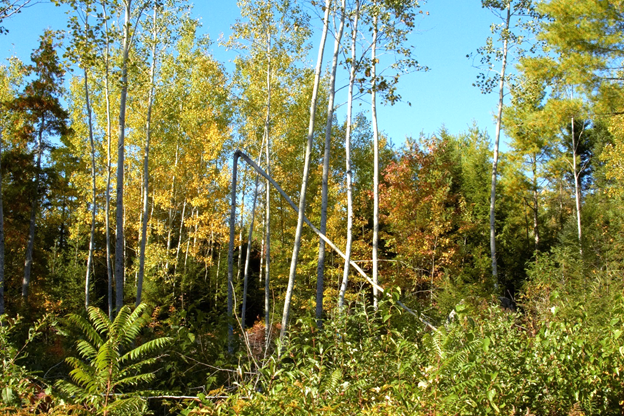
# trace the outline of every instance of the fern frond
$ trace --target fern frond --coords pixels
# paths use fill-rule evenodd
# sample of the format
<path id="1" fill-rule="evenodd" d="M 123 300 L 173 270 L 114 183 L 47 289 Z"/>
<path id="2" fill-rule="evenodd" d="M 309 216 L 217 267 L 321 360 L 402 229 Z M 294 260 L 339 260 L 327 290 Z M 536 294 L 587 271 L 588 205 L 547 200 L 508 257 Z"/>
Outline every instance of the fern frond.
<path id="1" fill-rule="evenodd" d="M 95 307 L 89 307 L 88 311 L 89 319 L 93 322 L 93 326 L 98 333 L 105 335 L 110 333 L 112 324 L 108 317 L 106 313 L 100 309 Z"/>
<path id="2" fill-rule="evenodd" d="M 88 321 L 83 317 L 79 315 L 75 314 L 71 314 L 66 318 L 78 327 L 87 337 L 90 342 L 94 344 L 97 349 L 103 343 L 103 339 L 99 334 L 97 329 Z"/>
<path id="3" fill-rule="evenodd" d="M 92 360 L 96 357 L 97 353 L 97 350 L 89 342 L 85 340 L 82 340 L 77 343 L 77 350 L 80 355 L 84 358 L 88 360 Z"/>
<path id="4" fill-rule="evenodd" d="M 148 383 L 154 380 L 155 376 L 153 373 L 146 373 L 144 374 L 139 374 L 121 379 L 116 382 L 115 385 L 122 388 L 126 386 L 136 386 L 140 383 Z"/>
<path id="5" fill-rule="evenodd" d="M 138 359 L 143 356 L 154 352 L 160 349 L 173 342 L 173 338 L 169 337 L 156 338 L 158 339 L 151 340 L 133 349 L 121 357 L 121 362 L 125 362 L 129 360 L 134 360 Z"/>
<path id="6" fill-rule="evenodd" d="M 130 397 L 116 400 L 109 404 L 105 410 L 104 408 L 105 413 L 119 414 L 143 414 L 146 406 L 146 401 L 140 397 L 136 396 L 132 396 Z"/>

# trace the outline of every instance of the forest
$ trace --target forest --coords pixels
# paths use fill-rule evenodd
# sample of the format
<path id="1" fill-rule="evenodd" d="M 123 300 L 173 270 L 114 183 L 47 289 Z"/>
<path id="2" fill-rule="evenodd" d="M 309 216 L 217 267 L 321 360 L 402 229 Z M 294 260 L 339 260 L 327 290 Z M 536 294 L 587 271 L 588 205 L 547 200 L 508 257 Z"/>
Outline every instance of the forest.
<path id="1" fill-rule="evenodd" d="M 377 109 L 400 102 L 404 75 L 430 70 L 409 44 L 428 6 L 419 0 L 238 0 L 240 18 L 231 23 L 232 34 L 217 41 L 237 54 L 231 70 L 211 54 L 212 39 L 201 34 L 189 0 L 54 0 L 69 10 L 66 31 L 45 30 L 29 61 L 12 57 L 0 66 L 0 415 L 109 415 L 620 415 L 624 410 L 624 33 L 624 2 L 620 0 L 484 0 L 471 2 L 491 15 L 491 33 L 469 57 L 479 69 L 473 85 L 493 101 L 495 134 L 477 124 L 457 135 L 444 128 L 405 140 L 385 134 Z M 7 36 L 5 25 L 16 13 L 30 14 L 33 0 L 0 0 L 0 39 Z"/>

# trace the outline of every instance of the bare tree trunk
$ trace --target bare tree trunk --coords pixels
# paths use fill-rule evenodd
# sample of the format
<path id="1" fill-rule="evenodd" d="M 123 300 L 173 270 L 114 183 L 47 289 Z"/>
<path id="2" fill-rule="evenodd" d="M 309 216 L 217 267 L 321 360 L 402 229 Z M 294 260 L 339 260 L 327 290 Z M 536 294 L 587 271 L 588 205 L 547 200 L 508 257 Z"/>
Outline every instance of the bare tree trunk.
<path id="1" fill-rule="evenodd" d="M 109 84 L 109 47 L 110 43 L 109 38 L 108 19 L 106 9 L 106 2 L 103 0 L 102 5 L 103 15 L 105 26 L 106 45 L 105 50 L 105 84 L 104 84 L 106 108 L 107 129 L 106 133 L 107 137 L 107 174 L 105 196 L 105 217 L 106 239 L 106 246 L 107 284 L 107 291 L 108 311 L 109 319 L 113 320 L 113 282 L 114 276 L 111 258 L 110 223 L 110 196 L 111 174 L 111 165 L 112 167 L 111 156 L 112 152 L 111 147 L 111 116 L 110 107 Z"/>
<path id="2" fill-rule="evenodd" d="M 173 211 L 171 206 L 168 211 L 168 221 L 167 244 L 167 259 L 165 265 L 165 273 L 168 273 L 169 267 L 169 254 L 171 247 L 171 235 L 173 227 Z M 175 173 L 177 168 L 179 156 L 179 148 L 176 144 L 176 152 L 174 166 L 174 173 L 172 179 L 171 191 L 172 199 L 171 203 L 173 207 L 175 203 L 175 184 L 176 178 Z"/>
<path id="3" fill-rule="evenodd" d="M 579 177 L 580 173 L 577 167 L 577 158 L 576 156 L 578 143 L 575 137 L 574 119 L 572 116 L 571 121 L 571 127 L 573 162 L 573 170 L 575 190 L 575 201 L 576 209 L 578 238 L 579 246 L 579 250 L 581 257 L 583 256 L 582 239 L 581 212 L 581 198 L 579 182 Z"/>
<path id="4" fill-rule="evenodd" d="M 374 153 L 374 169 L 373 188 L 374 197 L 373 220 L 372 264 L 373 268 L 372 277 L 373 282 L 378 286 L 378 252 L 379 230 L 379 136 L 376 106 L 376 59 L 376 50 L 378 35 L 378 16 L 376 13 L 373 19 L 373 38 L 371 48 L 371 108 L 373 131 Z M 378 304 L 378 292 L 376 286 L 373 286 L 373 295 L 374 309 L 377 310 Z M 375 6 L 378 3 L 374 1 Z"/>
<path id="5" fill-rule="evenodd" d="M 270 184 L 267 179 L 266 184 L 264 228 L 264 238 L 262 246 L 263 257 L 261 259 L 260 276 L 262 276 L 262 260 L 265 259 L 265 292 L 264 296 L 265 318 L 265 351 L 267 351 L 270 343 L 271 337 L 270 302 L 270 253 L 271 249 L 270 238 Z M 266 138 L 265 156 L 266 162 L 266 168 L 269 175 L 271 171 L 270 148 L 271 150 L 270 129 L 271 103 L 271 34 L 269 30 L 267 40 L 267 69 L 266 80 L 267 92 L 266 111 L 264 127 L 264 134 Z"/>
<path id="6" fill-rule="evenodd" d="M 305 155 L 299 204 L 297 227 L 295 233 L 295 238 L 289 273 L 289 277 L 285 300 L 280 333 L 280 339 L 283 341 L 287 332 L 290 309 L 290 305 L 296 277 L 296 270 L 301 241 L 301 237 L 303 225 L 306 205 L 306 194 L 307 190 L 313 137 L 314 131 L 318 92 L 320 82 L 323 56 L 329 23 L 329 16 L 331 0 L 326 0 L 325 5 L 324 23 L 323 28 L 315 72 L 314 84 L 311 101 L 309 125 Z"/>
<path id="7" fill-rule="evenodd" d="M 247 301 L 248 279 L 248 271 L 250 259 L 254 224 L 257 198 L 258 192 L 258 188 L 259 176 L 260 175 L 256 174 L 253 202 L 251 211 L 252 217 L 249 226 L 248 242 L 247 247 L 245 261 L 243 277 L 243 288 L 242 303 L 241 318 L 242 328 L 244 332 L 245 327 L 246 311 Z M 258 160 L 261 158 L 259 156 Z M 242 250 L 242 244 L 241 247 Z"/>
<path id="8" fill-rule="evenodd" d="M 178 261 L 181 243 L 182 239 L 184 224 L 185 215 L 185 211 L 187 203 L 188 202 L 184 201 L 180 224 L 179 233 L 179 237 L 176 252 L 176 256 L 174 264 L 174 280 L 176 277 Z"/>
<path id="9" fill-rule="evenodd" d="M 351 36 L 351 63 L 348 95 L 345 143 L 346 178 L 347 200 L 347 240 L 345 252 L 345 260 L 342 283 L 340 287 L 338 305 L 341 310 L 344 305 L 345 295 L 348 283 L 349 267 L 352 245 L 353 209 L 352 184 L 352 171 L 350 154 L 351 150 L 352 106 L 353 108 L 353 92 L 355 80 L 356 66 L 356 55 L 357 35 L 360 6 L 359 0 L 356 0 L 356 6 Z"/>
<path id="10" fill-rule="evenodd" d="M 239 150 L 234 152 L 234 165 L 235 167 L 240 156 L 247 164 L 251 166 L 261 175 L 265 177 L 294 211 L 298 213 L 298 208 L 278 184 L 250 158 Z M 345 259 L 346 257 L 344 253 L 323 234 L 303 215 L 304 222 L 312 229 L 312 231 L 325 241 L 327 245 L 335 251 L 341 258 Z M 368 275 L 354 261 L 350 261 L 351 266 L 373 286 L 377 286 L 378 292 L 385 293 L 384 289 L 378 285 L 376 285 Z M 397 306 L 398 305 L 406 311 L 416 317 L 424 324 L 428 326 L 431 330 L 437 331 L 437 329 L 421 316 L 417 314 L 400 301 L 396 301 Z M 233 233 L 231 230 L 231 236 L 233 237 Z"/>
<path id="11" fill-rule="evenodd" d="M 43 150 L 43 131 L 45 120 L 42 118 L 38 135 L 39 135 L 37 150 L 37 157 L 35 175 L 34 194 L 31 203 L 31 210 L 29 222 L 29 230 L 26 255 L 24 274 L 22 289 L 22 302 L 26 304 L 31 276 L 31 272 L 33 259 L 33 255 L 36 220 L 36 213 L 38 204 L 39 196 L 41 162 Z"/>
<path id="12" fill-rule="evenodd" d="M 539 207 L 537 175 L 537 155 L 533 155 L 532 163 L 533 183 L 533 220 L 534 242 L 534 250 L 537 255 L 539 245 L 540 238 L 539 229 Z"/>
<path id="13" fill-rule="evenodd" d="M 228 295 L 227 302 L 228 332 L 228 351 L 231 355 L 233 351 L 233 298 L 234 294 L 233 281 L 234 274 L 233 273 L 233 257 L 235 233 L 236 209 L 236 193 L 238 160 L 239 156 L 238 152 L 235 152 L 234 155 L 232 177 L 231 196 L 230 228 L 228 258 L 228 268 L 227 291 Z"/>
<path id="14" fill-rule="evenodd" d="M 5 249 L 4 226 L 3 203 L 2 175 L 2 167 L 1 163 L 2 153 L 2 141 L 3 131 L 0 126 L 0 316 L 4 314 L 5 309 L 4 292 L 4 280 L 5 258 Z"/>
<path id="15" fill-rule="evenodd" d="M 335 91 L 335 85 L 340 47 L 344 26 L 345 15 L 346 11 L 345 0 L 342 0 L 340 24 L 334 44 L 334 51 L 330 79 L 327 120 L 325 131 L 325 144 L 323 164 L 322 183 L 322 195 L 321 218 L 320 229 L 323 234 L 326 234 L 327 217 L 329 169 L 331 142 L 331 133 L 333 122 Z M 317 272 L 316 314 L 317 326 L 322 327 L 324 281 L 325 255 L 325 242 L 320 238 L 319 245 L 319 250 Z"/>
<path id="16" fill-rule="evenodd" d="M 118 153 L 117 168 L 116 209 L 116 238 L 115 261 L 116 299 L 116 311 L 119 312 L 123 305 L 124 299 L 123 287 L 124 283 L 124 220 L 123 216 L 124 210 L 123 198 L 124 184 L 125 130 L 125 117 L 127 93 L 127 64 L 131 39 L 130 38 L 130 16 L 132 0 L 124 0 L 125 14 L 123 45 L 123 53 L 121 73 L 121 93 L 120 102 L 119 125 Z"/>
<path id="17" fill-rule="evenodd" d="M 94 243 L 95 225 L 97 209 L 96 192 L 96 176 L 95 153 L 95 148 L 92 123 L 92 114 L 89 96 L 88 78 L 88 74 L 85 63 L 84 72 L 85 98 L 87 111 L 89 130 L 89 136 L 91 151 L 91 165 L 92 187 L 92 206 L 91 225 L 89 247 L 85 281 L 85 308 L 89 308 L 89 297 L 90 275 L 93 259 Z M 85 29 L 88 30 L 87 20 L 88 14 L 87 12 L 85 19 Z"/>
<path id="18" fill-rule="evenodd" d="M 148 99 L 148 105 L 146 121 L 146 136 L 144 152 L 143 171 L 144 180 L 143 187 L 143 210 L 139 262 L 139 271 L 137 280 L 137 284 L 136 307 L 141 303 L 144 274 L 146 242 L 147 242 L 148 208 L 149 182 L 149 154 L 151 134 L 151 118 L 155 92 L 155 84 L 156 51 L 157 35 L 156 21 L 157 13 L 157 7 L 155 4 L 153 12 L 152 62 L 150 68 L 150 87 Z"/>
<path id="19" fill-rule="evenodd" d="M 499 152 L 499 145 L 502 119 L 502 115 L 504 95 L 505 75 L 507 63 L 508 43 L 507 37 L 505 37 L 503 43 L 503 48 L 502 65 L 499 86 L 499 96 L 497 120 L 492 167 L 491 192 L 490 209 L 490 244 L 491 252 L 492 274 L 495 281 L 495 290 L 499 286 L 498 275 L 496 253 L 495 226 L 495 212 L 496 190 L 497 172 Z M 505 26 L 505 31 L 509 30 L 511 14 L 511 3 L 509 3 L 507 9 L 507 14 Z"/>

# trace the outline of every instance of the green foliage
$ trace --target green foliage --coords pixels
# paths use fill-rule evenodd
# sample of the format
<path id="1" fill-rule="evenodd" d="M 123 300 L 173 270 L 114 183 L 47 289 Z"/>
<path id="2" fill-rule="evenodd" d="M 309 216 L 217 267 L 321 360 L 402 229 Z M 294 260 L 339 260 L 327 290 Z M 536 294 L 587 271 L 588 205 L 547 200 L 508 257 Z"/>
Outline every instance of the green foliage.
<path id="1" fill-rule="evenodd" d="M 64 381 L 58 382 L 58 387 L 74 400 L 83 404 L 88 411 L 106 414 L 135 414 L 146 411 L 146 401 L 135 389 L 154 380 L 155 376 L 153 372 L 144 372 L 143 368 L 158 361 L 157 357 L 148 357 L 170 343 L 173 339 L 166 337 L 156 338 L 135 346 L 143 329 L 151 320 L 147 304 L 141 304 L 133 310 L 128 306 L 123 306 L 112 323 L 101 309 L 94 307 L 88 309 L 88 320 L 77 314 L 69 314 L 68 321 L 80 329 L 86 338 L 77 342 L 77 349 L 83 360 L 71 357 L 65 360 L 74 369 L 69 373 L 74 383 Z"/>
<path id="2" fill-rule="evenodd" d="M 31 371 L 19 363 L 24 361 L 28 356 L 26 349 L 41 334 L 44 327 L 51 324 L 52 316 L 47 315 L 37 321 L 28 330 L 27 338 L 19 348 L 15 344 L 16 333 L 19 329 L 23 318 L 18 315 L 14 320 L 3 314 L 0 318 L 0 355 L 1 365 L 0 390 L 0 412 L 17 412 L 19 408 L 28 409 L 33 412 L 38 408 L 40 400 L 45 398 L 50 392 L 49 388 Z"/>

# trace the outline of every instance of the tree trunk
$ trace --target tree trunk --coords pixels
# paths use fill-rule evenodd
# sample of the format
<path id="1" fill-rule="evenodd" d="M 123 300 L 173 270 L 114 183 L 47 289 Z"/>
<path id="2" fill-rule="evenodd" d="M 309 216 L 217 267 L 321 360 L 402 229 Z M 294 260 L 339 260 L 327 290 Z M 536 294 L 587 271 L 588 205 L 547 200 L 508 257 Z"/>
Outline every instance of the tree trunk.
<path id="1" fill-rule="evenodd" d="M 260 275 L 262 275 L 262 259 L 265 260 L 265 288 L 264 298 L 265 320 L 265 352 L 268 351 L 271 337 L 270 304 L 270 253 L 271 249 L 270 238 L 270 184 L 267 179 L 266 184 L 264 227 L 263 256 L 261 260 Z M 265 156 L 267 173 L 270 175 L 271 170 L 270 151 L 271 147 L 270 132 L 271 100 L 271 95 L 272 91 L 271 86 L 271 34 L 269 30 L 267 40 L 267 69 L 266 80 L 267 92 L 266 111 L 264 127 L 264 134 L 266 138 Z"/>
<path id="2" fill-rule="evenodd" d="M 227 305 L 228 329 L 228 351 L 231 355 L 233 351 L 233 298 L 234 294 L 233 281 L 234 276 L 233 271 L 234 261 L 233 257 L 235 233 L 236 209 L 236 196 L 237 174 L 237 168 L 239 153 L 235 151 L 233 162 L 231 193 L 230 231 L 229 238 L 228 265 L 227 294 L 228 292 Z"/>
<path id="3" fill-rule="evenodd" d="M 117 167 L 116 206 L 116 238 L 115 261 L 116 299 L 116 311 L 119 312 L 123 305 L 124 301 L 124 292 L 123 288 L 124 282 L 124 206 L 123 202 L 124 180 L 125 132 L 125 117 L 127 93 L 127 66 L 130 44 L 130 13 L 132 0 L 125 0 L 125 14 L 123 44 L 123 52 L 121 74 L 121 90 L 119 120 L 118 156 Z"/>
<path id="4" fill-rule="evenodd" d="M 537 175 L 537 155 L 534 155 L 532 161 L 533 185 L 533 220 L 534 242 L 534 251 L 536 255 L 536 261 L 537 259 L 537 254 L 539 246 L 540 237 L 539 230 L 539 205 Z"/>
<path id="5" fill-rule="evenodd" d="M 140 245 L 139 270 L 137 281 L 136 307 L 141 303 L 144 274 L 146 244 L 147 240 L 148 210 L 149 180 L 149 154 L 151 134 L 151 120 L 152 110 L 155 92 L 155 88 L 154 84 L 155 78 L 156 54 L 157 32 L 156 25 L 157 9 L 155 4 L 153 14 L 152 60 L 150 68 L 150 87 L 148 99 L 148 105 L 146 121 L 146 136 L 144 152 L 143 171 L 144 180 L 143 187 L 143 193 L 144 199 L 143 201 L 141 239 Z"/>
<path id="6" fill-rule="evenodd" d="M 374 200 L 373 223 L 372 261 L 373 270 L 372 275 L 373 282 L 378 286 L 378 252 L 379 230 L 379 136 L 376 106 L 376 59 L 376 49 L 378 34 L 378 16 L 376 13 L 373 19 L 373 39 L 371 47 L 371 108 L 373 131 L 374 153 L 374 171 L 373 186 Z M 376 286 L 373 286 L 373 295 L 374 309 L 377 310 L 378 304 L 378 292 Z M 374 1 L 375 6 L 378 3 Z"/>
<path id="7" fill-rule="evenodd" d="M 495 226 L 495 214 L 496 186 L 500 136 L 502 120 L 502 115 L 504 95 L 505 75 L 507 62 L 508 40 L 506 36 L 503 43 L 502 65 L 499 86 L 499 96 L 497 120 L 495 138 L 493 159 L 492 166 L 491 189 L 490 212 L 490 244 L 491 252 L 492 274 L 495 281 L 495 290 L 499 286 L 498 275 L 496 253 Z M 511 3 L 508 4 L 507 10 L 507 14 L 505 26 L 505 31 L 509 30 L 511 14 Z"/>
<path id="8" fill-rule="evenodd" d="M 107 296 L 109 320 L 113 320 L 113 281 L 114 277 L 111 259 L 110 222 L 110 196 L 111 174 L 111 168 L 112 164 L 111 159 L 111 116 L 110 107 L 109 84 L 109 44 L 108 19 L 106 9 L 106 2 L 102 1 L 102 6 L 105 29 L 106 42 L 105 51 L 105 82 L 104 86 L 106 107 L 106 112 L 107 128 L 106 132 L 107 140 L 107 172 L 105 196 L 105 216 L 106 250 L 107 282 Z"/>
<path id="9" fill-rule="evenodd" d="M 309 125 L 304 163 L 298 213 L 298 218 L 290 267 L 288 284 L 286 293 L 281 325 L 280 338 L 283 341 L 287 332 L 290 309 L 290 304 L 295 283 L 297 262 L 301 243 L 301 237 L 303 225 L 306 205 L 306 195 L 308 184 L 308 180 L 314 131 L 318 92 L 320 82 L 324 48 L 328 31 L 331 0 L 326 0 L 325 5 L 324 23 L 315 72 L 314 85 L 311 100 Z"/>
<path id="10" fill-rule="evenodd" d="M 169 255 L 171 247 L 171 235 L 173 227 L 173 210 L 172 208 L 175 204 L 175 196 L 176 198 L 175 185 L 176 178 L 175 171 L 176 173 L 179 157 L 179 147 L 176 143 L 176 152 L 174 166 L 174 173 L 172 178 L 171 193 L 171 205 L 168 211 L 168 224 L 167 239 L 166 252 L 167 257 L 165 265 L 165 273 L 168 273 L 169 269 Z"/>
<path id="11" fill-rule="evenodd" d="M 96 178 L 95 149 L 92 122 L 92 113 L 90 104 L 88 82 L 88 74 L 85 63 L 84 74 L 85 98 L 89 129 L 89 136 L 91 151 L 91 165 L 92 187 L 92 206 L 91 225 L 88 256 L 85 281 L 85 308 L 88 309 L 89 305 L 89 300 L 90 274 L 93 260 L 96 214 L 97 210 L 96 191 Z M 88 28 L 85 23 L 86 28 Z"/>
<path id="12" fill-rule="evenodd" d="M 353 106 L 353 92 L 355 80 L 356 68 L 356 48 L 358 24 L 360 7 L 360 1 L 356 0 L 355 13 L 351 36 L 351 66 L 350 70 L 348 95 L 345 143 L 346 179 L 347 201 L 347 239 L 345 253 L 345 260 L 342 283 L 340 287 L 338 305 L 341 310 L 344 305 L 345 295 L 348 283 L 349 267 L 352 245 L 353 209 L 352 184 L 352 171 L 350 155 L 351 149 L 352 108 Z"/>
<path id="13" fill-rule="evenodd" d="M 573 169 L 575 192 L 575 202 L 576 208 L 577 226 L 578 236 L 579 250 L 581 257 L 583 256 L 582 239 L 581 212 L 581 198 L 579 182 L 579 177 L 580 173 L 577 168 L 576 156 L 578 143 L 575 136 L 574 122 L 574 118 L 572 116 L 571 121 L 572 151 L 573 155 Z"/>
<path id="14" fill-rule="evenodd" d="M 180 224 L 178 242 L 176 252 L 176 256 L 174 264 L 174 279 L 176 278 L 177 268 L 178 263 L 179 259 L 179 255 L 181 244 L 183 232 L 184 223 L 185 215 L 185 211 L 187 203 L 188 202 L 184 201 Z"/>
<path id="15" fill-rule="evenodd" d="M 0 128 L 0 316 L 4 314 L 5 309 L 4 294 L 4 286 L 5 252 L 4 226 L 3 205 L 2 175 L 2 167 L 1 163 L 2 153 L 2 145 L 3 133 L 2 128 Z"/>
<path id="16" fill-rule="evenodd" d="M 247 302 L 248 278 L 248 271 L 250 259 L 254 224 L 255 218 L 255 214 L 258 191 L 258 186 L 259 176 L 257 173 L 256 176 L 254 190 L 254 194 L 251 213 L 252 215 L 249 227 L 248 241 L 246 253 L 244 269 L 243 276 L 243 290 L 242 301 L 241 320 L 243 332 L 245 329 L 246 310 Z M 258 160 L 261 158 L 259 156 Z M 242 250 L 242 244 L 241 247 Z"/>
<path id="17" fill-rule="evenodd" d="M 31 272 L 33 259 L 33 255 L 36 220 L 36 213 L 38 205 L 39 193 L 40 178 L 41 162 L 43 150 L 43 132 L 45 121 L 43 118 L 40 125 L 37 152 L 37 160 L 36 162 L 34 192 L 31 202 L 31 210 L 29 222 L 29 230 L 26 254 L 23 283 L 22 288 L 22 302 L 26 305 L 31 277 Z"/>
<path id="18" fill-rule="evenodd" d="M 331 137 L 333 121 L 335 92 L 335 83 L 341 42 L 344 26 L 345 15 L 346 11 L 345 0 L 342 0 L 340 24 L 337 36 L 335 37 L 334 50 L 330 79 L 327 120 L 325 131 L 325 145 L 323 162 L 322 185 L 322 195 L 321 218 L 320 229 L 323 234 L 326 234 L 328 195 L 329 168 L 331 144 Z M 319 250 L 317 272 L 316 314 L 317 325 L 320 329 L 322 325 L 325 258 L 325 242 L 320 238 L 319 245 Z"/>

